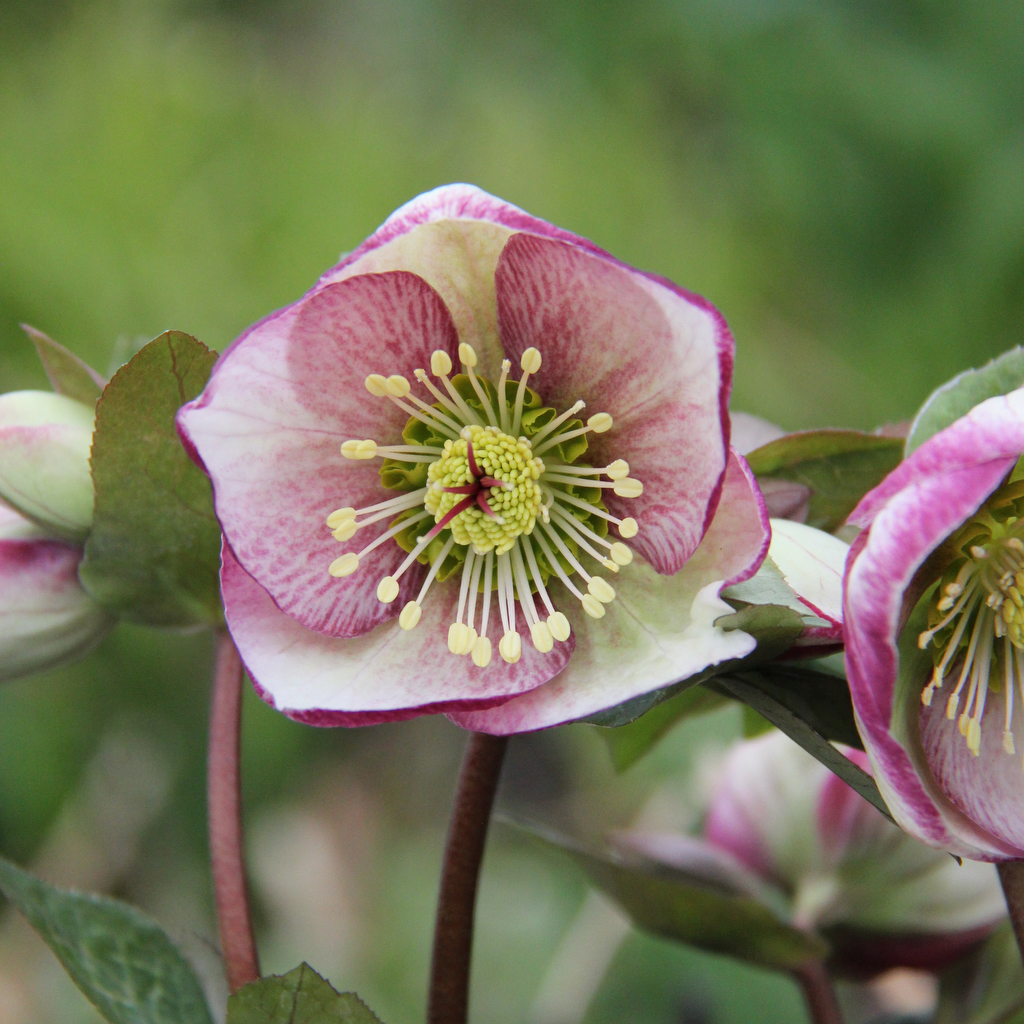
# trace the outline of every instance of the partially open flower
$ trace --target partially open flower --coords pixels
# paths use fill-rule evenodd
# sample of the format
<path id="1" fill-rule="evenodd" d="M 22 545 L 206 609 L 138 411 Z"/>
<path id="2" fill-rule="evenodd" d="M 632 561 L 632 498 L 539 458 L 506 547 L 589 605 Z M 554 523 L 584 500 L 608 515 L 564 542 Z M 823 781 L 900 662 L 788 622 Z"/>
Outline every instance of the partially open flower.
<path id="1" fill-rule="evenodd" d="M 779 732 L 735 745 L 725 761 L 705 821 L 703 842 L 666 834 L 625 833 L 617 841 L 676 868 L 715 876 L 743 893 L 758 894 L 757 882 L 781 888 L 795 925 L 824 933 L 832 943 L 835 966 L 863 976 L 901 965 L 938 971 L 982 940 L 1007 913 L 996 873 L 990 865 L 956 861 L 908 836 L 811 756 Z M 868 759 L 860 751 L 846 750 L 845 754 L 866 768 Z M 754 877 L 744 881 L 744 870 Z"/>
<path id="2" fill-rule="evenodd" d="M 302 299 L 251 328 L 223 355 L 203 395 L 179 414 L 180 433 L 213 480 L 216 509 L 226 537 L 222 580 L 227 622 L 263 695 L 291 716 L 321 724 L 359 724 L 439 710 L 471 712 L 471 727 L 497 732 L 536 728 L 585 715 L 753 649 L 753 638 L 712 625 L 729 608 L 716 597 L 723 584 L 753 574 L 767 545 L 767 527 L 758 493 L 740 458 L 729 453 L 727 408 L 733 345 L 723 321 L 707 303 L 662 280 L 628 268 L 591 244 L 467 186 L 449 186 L 404 206 Z"/>
<path id="3" fill-rule="evenodd" d="M 985 401 L 922 445 L 859 504 L 849 521 L 865 528 L 852 548 L 846 576 L 844 612 L 847 635 L 847 668 L 858 724 L 881 791 L 897 822 L 927 843 L 966 857 L 990 860 L 1024 857 L 1024 777 L 1020 763 L 1024 744 L 1024 596 L 1024 484 L 1013 471 L 1024 448 L 1024 390 Z"/>

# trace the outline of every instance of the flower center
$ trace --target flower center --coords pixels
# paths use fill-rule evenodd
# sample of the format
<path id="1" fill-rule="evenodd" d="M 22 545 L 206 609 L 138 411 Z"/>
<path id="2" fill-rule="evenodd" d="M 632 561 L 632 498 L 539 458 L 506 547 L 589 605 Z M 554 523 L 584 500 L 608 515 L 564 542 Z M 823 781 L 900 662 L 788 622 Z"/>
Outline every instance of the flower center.
<path id="1" fill-rule="evenodd" d="M 532 533 L 542 502 L 542 492 L 538 482 L 545 469 L 543 461 L 533 455 L 530 440 L 517 439 L 494 428 L 475 425 L 464 427 L 458 440 L 445 442 L 442 457 L 428 467 L 428 486 L 424 504 L 437 521 L 445 520 L 458 545 L 472 545 L 478 555 L 494 549 L 499 555 L 510 550 L 520 535 Z"/>
<path id="2" fill-rule="evenodd" d="M 600 498 L 605 488 L 624 498 L 638 497 L 644 489 L 621 458 L 601 468 L 579 462 L 588 447 L 587 435 L 607 432 L 613 425 L 612 416 L 599 412 L 584 422 L 575 416 L 586 405 L 581 399 L 561 413 L 545 405 L 527 382 L 541 367 L 541 352 L 531 347 L 522 355 L 520 381 L 508 380 L 511 362 L 503 360 L 498 386 L 475 372 L 477 356 L 470 344 L 458 346 L 464 372 L 451 378 L 452 359 L 441 350 L 433 352 L 430 368 L 440 387 L 420 368 L 414 376 L 434 401 L 417 398 L 405 376 L 370 374 L 365 385 L 372 396 L 392 401 L 410 416 L 399 444 L 381 445 L 372 439 L 344 441 L 340 451 L 348 460 L 384 459 L 380 472 L 383 486 L 400 492 L 398 496 L 362 509 L 340 508 L 326 518 L 336 540 L 348 543 L 360 528 L 390 518 L 389 528 L 359 551 L 348 551 L 330 563 L 330 575 L 343 578 L 357 571 L 362 557 L 392 538 L 408 554 L 394 572 L 378 581 L 377 597 L 386 604 L 397 599 L 400 578 L 416 560 L 430 567 L 416 599 L 406 602 L 398 619 L 404 630 L 416 627 L 430 586 L 461 570 L 458 612 L 447 633 L 452 654 L 470 654 L 477 667 L 487 667 L 492 657 L 488 628 L 493 598 L 503 626 L 498 651 L 508 664 L 521 658 L 520 617 L 527 623 L 534 646 L 544 654 L 571 635 L 567 617 L 555 608 L 549 586 L 556 578 L 591 617 L 602 618 L 616 591 L 602 576 L 591 574 L 580 560 L 586 556 L 614 574 L 632 561 L 632 552 L 624 543 L 607 539 L 610 523 L 624 540 L 637 535 L 636 519 L 613 516 Z"/>
<path id="3" fill-rule="evenodd" d="M 918 636 L 921 650 L 934 642 L 934 670 L 922 693 L 922 702 L 930 707 L 936 689 L 942 688 L 947 672 L 953 669 L 958 681 L 947 699 L 946 717 L 958 720 L 958 727 L 972 753 L 980 754 L 982 720 L 989 693 L 1004 693 L 1005 706 L 1003 749 L 1009 755 L 1016 753 L 1012 728 L 1015 689 L 1024 701 L 1024 517 L 1024 482 L 1014 482 L 999 489 L 979 512 L 947 542 L 954 556 L 936 587 L 929 610 L 929 628 Z"/>

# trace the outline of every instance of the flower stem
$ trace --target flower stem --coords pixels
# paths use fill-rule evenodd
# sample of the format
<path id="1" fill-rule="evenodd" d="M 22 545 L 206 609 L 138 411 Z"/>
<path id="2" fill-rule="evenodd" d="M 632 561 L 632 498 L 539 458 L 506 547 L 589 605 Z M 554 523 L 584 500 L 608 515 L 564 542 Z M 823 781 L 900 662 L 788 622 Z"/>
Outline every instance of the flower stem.
<path id="1" fill-rule="evenodd" d="M 429 1024 L 465 1024 L 467 1019 L 469 983 L 476 891 L 491 813 L 508 739 L 474 732 L 469 740 L 459 778 L 445 849 L 435 925 L 427 1019 Z"/>
<path id="2" fill-rule="evenodd" d="M 1020 952 L 1024 960 L 1024 860 L 1009 860 L 998 863 L 997 868 L 1007 906 L 1010 919 Z"/>
<path id="3" fill-rule="evenodd" d="M 243 848 L 239 767 L 241 708 L 243 673 L 239 654 L 229 634 L 221 631 L 218 635 L 209 732 L 207 776 L 208 790 L 208 823 L 211 865 L 223 956 L 229 989 L 232 993 L 260 976 L 257 953 L 248 901 Z"/>
<path id="4" fill-rule="evenodd" d="M 843 1019 L 832 980 L 821 961 L 811 961 L 793 971 L 793 976 L 802 989 L 810 1020 L 814 1024 L 843 1024 Z"/>

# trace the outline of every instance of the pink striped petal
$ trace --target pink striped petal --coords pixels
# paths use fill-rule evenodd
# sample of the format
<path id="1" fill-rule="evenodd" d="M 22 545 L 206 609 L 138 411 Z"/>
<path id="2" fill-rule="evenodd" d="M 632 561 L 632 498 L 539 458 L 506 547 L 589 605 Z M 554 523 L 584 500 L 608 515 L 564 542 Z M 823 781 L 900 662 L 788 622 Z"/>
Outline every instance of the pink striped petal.
<path id="1" fill-rule="evenodd" d="M 694 676 L 710 666 L 749 654 L 755 648 L 755 639 L 740 631 L 725 632 L 713 623 L 734 610 L 717 596 L 724 585 L 750 577 L 763 559 L 768 545 L 768 529 L 762 501 L 743 459 L 732 453 L 717 514 L 700 546 L 686 565 L 674 576 L 664 576 L 638 558 L 614 579 L 616 597 L 601 620 L 593 620 L 578 610 L 578 603 L 562 589 L 555 589 L 555 604 L 568 615 L 576 638 L 576 652 L 563 673 L 541 687 L 491 710 L 462 712 L 449 716 L 463 728 L 498 734 L 510 734 L 544 728 L 589 716 L 635 697 Z"/>
<path id="2" fill-rule="evenodd" d="M 723 321 L 710 307 L 631 269 L 562 241 L 521 233 L 510 237 L 499 260 L 496 277 L 499 328 L 505 350 L 516 366 L 525 348 L 536 347 L 544 359 L 534 383 L 546 403 L 563 410 L 580 398 L 588 403 L 587 413 L 610 412 L 615 424 L 607 434 L 591 435 L 587 461 L 600 466 L 622 457 L 630 463 L 630 475 L 644 482 L 644 495 L 628 501 L 609 493 L 605 498 L 614 515 L 636 517 L 641 532 L 630 544 L 661 573 L 675 573 L 696 550 L 717 503 L 728 447 L 727 401 L 731 382 L 733 342 Z"/>
<path id="3" fill-rule="evenodd" d="M 493 607 L 488 630 L 495 654 L 490 667 L 479 670 L 468 656 L 454 656 L 447 648 L 448 624 L 454 621 L 459 588 L 438 586 L 427 595 L 419 625 L 407 632 L 393 619 L 356 638 L 333 638 L 306 628 L 277 607 L 269 594 L 247 573 L 226 545 L 223 550 L 221 580 L 227 623 L 249 674 L 262 698 L 292 719 L 319 726 L 359 726 L 470 707 L 488 707 L 540 685 L 562 670 L 573 651 L 573 641 L 556 645 L 548 655 L 538 654 L 524 636 L 521 661 L 510 667 L 496 655 L 501 625 Z"/>
<path id="4" fill-rule="evenodd" d="M 375 593 L 379 579 L 397 567 L 404 555 L 390 539 L 364 559 L 355 575 L 340 580 L 330 577 L 327 566 L 344 551 L 358 551 L 388 528 L 389 519 L 359 530 L 349 542 L 339 544 L 324 523 L 328 513 L 342 506 L 363 507 L 397 496 L 379 484 L 379 461 L 349 461 L 340 456 L 339 443 L 350 438 L 371 438 L 381 443 L 401 443 L 400 434 L 408 416 L 387 399 L 370 396 L 363 383 L 369 373 L 402 374 L 411 379 L 415 368 L 429 366 L 431 351 L 440 348 L 456 356 L 458 340 L 444 302 L 423 280 L 409 272 L 357 276 L 322 288 L 248 331 L 221 357 L 203 394 L 178 414 L 179 432 L 213 480 L 217 516 L 240 562 L 281 608 L 304 626 L 334 636 L 357 636 L 392 617 L 422 581 L 423 568 L 416 565 L 402 577 L 402 591 L 394 605 L 381 605 Z"/>
<path id="5" fill-rule="evenodd" d="M 905 748 L 893 735 L 916 731 L 920 687 L 896 700 L 897 638 L 907 587 L 932 550 L 972 515 L 1001 482 L 1024 448 L 1024 391 L 987 400 L 919 448 L 858 505 L 850 521 L 870 527 L 853 545 L 847 564 L 844 601 L 847 672 L 858 722 L 882 794 L 899 824 L 925 842 L 964 856 L 988 860 L 1024 856 L 1024 848 L 963 812 L 970 800 L 958 788 L 959 771 L 937 762 L 938 775 L 933 775 L 922 749 L 912 744 Z"/>

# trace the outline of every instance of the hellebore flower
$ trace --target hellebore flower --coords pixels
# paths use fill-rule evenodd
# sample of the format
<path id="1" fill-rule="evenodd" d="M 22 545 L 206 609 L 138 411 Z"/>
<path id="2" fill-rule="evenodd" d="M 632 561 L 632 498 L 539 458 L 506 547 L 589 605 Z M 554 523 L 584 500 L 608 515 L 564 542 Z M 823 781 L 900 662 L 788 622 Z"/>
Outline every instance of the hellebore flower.
<path id="1" fill-rule="evenodd" d="M 1015 465 L 1024 448 L 1024 389 L 985 401 L 919 447 L 856 507 L 849 521 L 865 529 L 852 547 L 846 574 L 844 606 L 847 672 L 859 728 L 882 794 L 897 823 L 925 842 L 961 856 L 984 860 L 1024 858 L 1024 783 L 1020 760 L 1024 745 L 1024 719 L 1014 701 L 1024 697 L 1024 482 L 1012 479 Z"/>
<path id="2" fill-rule="evenodd" d="M 753 477 L 727 444 L 733 341 L 711 305 L 659 278 L 631 269 L 588 242 L 466 185 L 438 189 L 408 203 L 299 301 L 250 328 L 223 354 L 203 394 L 178 414 L 181 438 L 212 478 L 217 514 L 225 533 L 222 585 L 227 623 L 260 693 L 289 716 L 317 724 L 366 724 L 434 711 L 459 712 L 459 724 L 491 733 L 534 729 L 587 715 L 754 649 L 754 638 L 712 624 L 729 611 L 717 591 L 754 573 L 767 545 L 767 523 Z"/>
<path id="3" fill-rule="evenodd" d="M 866 976 L 900 965 L 939 971 L 980 941 L 1007 914 L 997 875 L 992 866 L 968 861 L 961 866 L 954 859 L 915 840 L 883 817 L 875 808 L 782 733 L 774 732 L 754 740 L 738 743 L 727 756 L 708 808 L 702 841 L 671 834 L 619 833 L 615 842 L 661 862 L 716 877 L 753 896 L 766 886 L 781 888 L 795 925 L 824 933 L 833 945 L 835 967 Z M 843 751 L 864 768 L 868 758 L 860 751 Z"/>
<path id="4" fill-rule="evenodd" d="M 91 524 L 93 493 L 88 463 L 94 413 L 87 405 L 52 393 L 25 391 L 0 395 L 0 530 L 0 682 L 51 668 L 84 654 L 107 633 L 114 621 L 83 589 L 76 573 L 83 554 L 80 544 Z"/>

